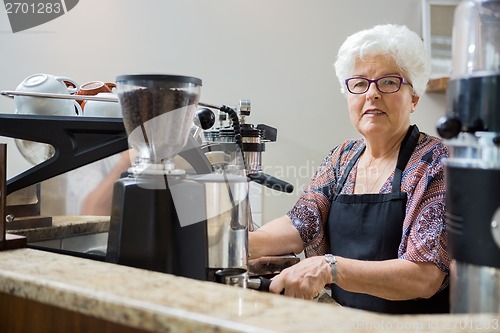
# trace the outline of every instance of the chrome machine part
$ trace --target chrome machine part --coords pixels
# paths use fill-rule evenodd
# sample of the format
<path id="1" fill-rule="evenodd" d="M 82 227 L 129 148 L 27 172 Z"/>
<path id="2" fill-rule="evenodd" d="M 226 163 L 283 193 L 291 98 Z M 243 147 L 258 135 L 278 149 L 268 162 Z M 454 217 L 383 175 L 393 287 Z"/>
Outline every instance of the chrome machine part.
<path id="1" fill-rule="evenodd" d="M 262 152 L 265 150 L 263 142 L 264 140 L 264 131 L 247 124 L 242 124 L 241 134 L 243 146 L 245 150 L 245 163 L 248 174 L 252 174 L 257 173 L 262 171 Z"/>
<path id="2" fill-rule="evenodd" d="M 224 269 L 218 270 L 215 273 L 215 282 L 232 286 L 235 286 L 243 288 L 247 288 L 248 282 L 248 273 L 246 269 L 236 268 L 228 268 Z"/>
<path id="3" fill-rule="evenodd" d="M 211 129 L 205 129 L 205 151 L 210 152 L 218 150 L 230 155 L 230 160 L 234 160 L 241 155 L 237 153 L 240 146 L 243 152 L 245 171 L 250 180 L 257 183 L 278 191 L 289 193 L 293 193 L 293 185 L 262 172 L 262 154 L 265 150 L 265 142 L 275 142 L 277 138 L 277 129 L 264 124 L 255 125 L 246 123 L 246 117 L 250 115 L 250 100 L 240 100 L 239 106 L 234 107 L 239 118 L 238 130 L 239 136 L 236 132 L 234 126 L 226 124 L 226 113 L 222 112 L 219 113 L 219 126 Z M 206 107 L 214 107 L 209 104 L 203 103 L 199 104 Z M 241 140 L 241 145 L 237 145 L 237 137 Z M 201 115 L 205 112 L 198 112 L 197 116 Z M 197 122 L 201 122 L 201 119 Z"/>
<path id="4" fill-rule="evenodd" d="M 247 269 L 248 239 L 248 228 L 251 224 L 250 207 L 248 195 L 249 185 L 247 177 L 241 175 L 224 172 L 220 174 L 210 174 L 191 178 L 204 185 L 206 196 L 207 218 L 208 256 L 209 254 L 208 264 L 209 280 L 213 279 L 212 274 L 219 269 L 236 268 Z"/>
<path id="5" fill-rule="evenodd" d="M 450 267 L 451 283 L 450 300 L 452 313 L 500 313 L 500 308 L 498 300 L 500 299 L 500 285 L 498 282 L 500 279 L 500 270 L 492 267 L 474 265 L 453 260 Z"/>
<path id="6" fill-rule="evenodd" d="M 249 174 L 255 174 L 262 171 L 262 152 L 265 151 L 265 142 L 276 141 L 276 129 L 262 124 L 256 126 L 246 122 L 246 118 L 251 115 L 251 104 L 250 100 L 240 100 L 238 106 L 233 107 L 239 118 L 241 139 L 244 155 L 246 172 Z M 224 150 L 229 153 L 233 154 L 237 147 L 234 145 L 236 132 L 231 125 L 226 123 L 226 114 L 220 111 L 218 118 L 220 123 L 218 127 L 210 129 L 205 129 L 205 140 L 208 145 L 219 145 L 220 149 Z M 232 142 L 233 145 L 224 145 Z"/>
<path id="7" fill-rule="evenodd" d="M 457 137 L 445 141 L 450 150 L 451 157 L 446 161 L 447 165 L 459 167 L 463 167 L 485 169 L 500 169 L 500 145 L 496 141 L 500 138 L 497 133 L 487 132 L 477 132 L 473 134 L 467 133 L 460 133 Z"/>

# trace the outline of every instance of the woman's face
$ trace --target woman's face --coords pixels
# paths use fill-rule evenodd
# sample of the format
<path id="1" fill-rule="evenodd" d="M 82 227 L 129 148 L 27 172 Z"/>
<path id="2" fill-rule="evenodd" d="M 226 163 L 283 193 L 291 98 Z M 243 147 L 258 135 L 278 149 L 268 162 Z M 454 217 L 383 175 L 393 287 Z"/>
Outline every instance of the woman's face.
<path id="1" fill-rule="evenodd" d="M 400 90 L 395 93 L 385 94 L 380 92 L 377 88 L 375 83 L 371 83 L 367 92 L 363 94 L 352 94 L 347 91 L 347 102 L 351 121 L 358 132 L 366 138 L 378 138 L 382 135 L 388 138 L 399 135 L 406 131 L 410 125 L 410 115 L 413 111 L 419 100 L 418 96 L 413 95 L 413 91 L 411 86 L 407 84 L 402 84 Z M 403 76 L 393 60 L 380 55 L 374 56 L 366 56 L 364 60 L 357 59 L 355 65 L 352 77 L 360 77 L 374 80 L 386 75 L 392 75 Z"/>

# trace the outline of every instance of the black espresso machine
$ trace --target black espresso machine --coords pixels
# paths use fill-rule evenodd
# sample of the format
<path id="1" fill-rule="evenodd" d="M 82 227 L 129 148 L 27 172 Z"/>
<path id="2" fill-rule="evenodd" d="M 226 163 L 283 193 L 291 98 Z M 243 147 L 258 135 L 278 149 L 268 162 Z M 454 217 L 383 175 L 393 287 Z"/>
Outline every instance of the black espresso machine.
<path id="1" fill-rule="evenodd" d="M 451 313 L 474 313 L 481 312 L 500 313 L 500 0 L 473 0 L 461 2 L 456 9 L 454 19 L 452 45 L 452 76 L 447 88 L 447 115 L 438 121 L 437 130 L 450 148 L 450 158 L 445 162 L 448 245 L 452 261 L 450 275 L 450 295 Z"/>
<path id="2" fill-rule="evenodd" d="M 118 76 L 116 82 L 124 123 L 128 136 L 129 145 L 137 154 L 129 171 L 124 177 L 116 182 L 114 187 L 106 261 L 136 267 L 202 280 L 215 280 L 215 271 L 227 269 L 237 269 L 247 272 L 248 232 L 252 225 L 251 210 L 249 200 L 249 181 L 253 181 L 281 191 L 292 192 L 293 186 L 263 173 L 260 166 L 261 154 L 264 150 L 264 142 L 276 140 L 276 129 L 265 125 L 255 126 L 245 123 L 245 117 L 250 114 L 250 101 L 242 101 L 238 107 L 220 106 L 199 103 L 201 80 L 195 77 L 157 74 L 132 74 Z M 219 110 L 220 127 L 211 129 L 217 120 L 212 109 Z M 198 110 L 198 105 L 206 107 Z"/>

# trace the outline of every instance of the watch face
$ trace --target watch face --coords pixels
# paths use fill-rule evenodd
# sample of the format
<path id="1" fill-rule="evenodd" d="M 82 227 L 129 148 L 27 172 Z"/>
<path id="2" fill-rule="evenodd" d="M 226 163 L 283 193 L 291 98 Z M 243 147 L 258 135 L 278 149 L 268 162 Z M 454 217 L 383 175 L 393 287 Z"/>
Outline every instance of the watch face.
<path id="1" fill-rule="evenodd" d="M 336 264 L 336 259 L 334 255 L 330 254 L 326 254 L 325 257 L 326 260 L 330 265 L 335 264 Z"/>

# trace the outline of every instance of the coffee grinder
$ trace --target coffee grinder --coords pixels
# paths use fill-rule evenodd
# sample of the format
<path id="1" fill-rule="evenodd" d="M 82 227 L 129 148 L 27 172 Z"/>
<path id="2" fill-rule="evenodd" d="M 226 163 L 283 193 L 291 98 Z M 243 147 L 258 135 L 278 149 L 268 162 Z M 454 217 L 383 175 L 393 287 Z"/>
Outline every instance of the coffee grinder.
<path id="1" fill-rule="evenodd" d="M 474 0 L 461 2 L 456 9 L 454 19 L 452 43 L 452 76 L 449 82 L 447 92 L 447 115 L 438 121 L 437 130 L 450 148 L 450 157 L 445 164 L 448 243 L 450 256 L 452 260 L 450 272 L 450 295 L 451 313 L 500 313 L 500 307 L 500 0 Z"/>
<path id="2" fill-rule="evenodd" d="M 205 215 L 204 193 L 202 185 L 187 178 L 185 170 L 176 167 L 174 158 L 188 143 L 193 116 L 199 99 L 201 80 L 193 77 L 168 75 L 144 74 L 118 76 L 116 80 L 119 100 L 121 105 L 124 125 L 129 139 L 129 145 L 137 154 L 129 174 L 116 182 L 114 187 L 106 261 L 120 264 L 178 275 L 202 280 L 206 279 L 207 255 L 207 241 L 206 220 L 199 220 L 189 225 L 181 226 L 174 202 L 174 195 L 179 196 L 179 202 L 190 203 L 192 211 Z M 195 168 L 203 169 L 204 164 L 190 161 Z M 205 172 L 211 171 L 207 165 Z"/>

